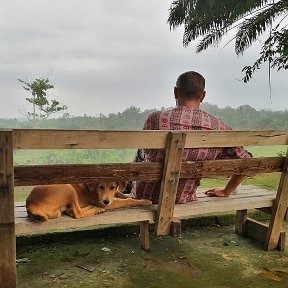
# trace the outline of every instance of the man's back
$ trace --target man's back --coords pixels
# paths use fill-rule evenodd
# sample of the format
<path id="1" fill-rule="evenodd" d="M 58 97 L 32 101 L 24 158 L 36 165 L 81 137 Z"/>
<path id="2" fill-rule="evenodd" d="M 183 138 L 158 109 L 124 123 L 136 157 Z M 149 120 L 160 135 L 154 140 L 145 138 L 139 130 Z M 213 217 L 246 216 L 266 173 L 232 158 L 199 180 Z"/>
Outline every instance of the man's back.
<path id="1" fill-rule="evenodd" d="M 144 126 L 144 130 L 181 130 L 185 131 L 192 130 L 231 130 L 231 128 L 221 120 L 206 112 L 199 109 L 180 106 L 173 109 L 165 111 L 156 111 L 149 115 Z M 246 151 L 240 147 L 235 148 L 212 148 L 190 149 L 185 149 L 183 155 L 183 161 L 208 160 L 223 158 L 246 158 L 250 157 Z M 196 178 L 191 178 L 189 179 L 180 179 L 179 182 L 176 198 L 176 203 L 184 203 L 197 200 L 196 190 L 200 183 L 200 179 Z M 158 202 L 161 184 L 160 181 L 139 181 L 133 189 L 133 193 L 136 198 L 142 198 L 149 199 L 156 203 Z M 165 151 L 161 149 L 144 149 L 144 162 L 153 162 L 164 163 Z"/>
<path id="2" fill-rule="evenodd" d="M 174 95 L 176 102 L 176 108 L 166 111 L 160 111 L 152 113 L 147 119 L 144 126 L 144 130 L 180 130 L 184 131 L 191 130 L 230 130 L 232 129 L 221 120 L 201 110 L 200 106 L 206 96 L 205 85 L 205 78 L 197 72 L 193 71 L 188 71 L 183 73 L 178 77 L 174 91 Z M 184 149 L 183 161 L 189 161 L 224 158 L 250 158 L 251 156 L 241 147 L 233 148 L 214 148 Z M 155 203 L 158 203 L 161 185 L 160 181 L 148 181 L 134 182 L 132 192 L 136 198 L 143 198 L 151 200 Z M 176 203 L 185 203 L 191 201 L 197 200 L 196 190 L 200 183 L 200 179 L 194 178 L 188 179 L 180 179 L 179 182 L 176 197 Z M 209 193 L 213 195 L 228 196 L 241 182 L 245 176 L 233 175 L 224 189 L 217 190 Z M 165 150 L 147 149 L 144 152 L 144 157 L 143 161 L 148 162 L 164 162 Z"/>

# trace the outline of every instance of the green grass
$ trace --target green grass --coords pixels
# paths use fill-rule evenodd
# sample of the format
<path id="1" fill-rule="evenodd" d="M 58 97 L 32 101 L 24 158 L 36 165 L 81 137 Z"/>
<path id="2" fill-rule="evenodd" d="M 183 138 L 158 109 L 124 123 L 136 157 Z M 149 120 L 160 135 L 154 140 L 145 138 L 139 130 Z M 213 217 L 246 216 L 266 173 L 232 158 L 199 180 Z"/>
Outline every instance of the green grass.
<path id="1" fill-rule="evenodd" d="M 286 155 L 287 147 L 286 145 L 275 145 L 273 146 L 257 146 L 245 147 L 245 149 L 252 153 L 254 158 L 261 157 L 271 157 L 280 156 L 280 153 L 283 157 L 284 156 Z"/>
<path id="2" fill-rule="evenodd" d="M 277 191 L 281 173 L 268 173 L 264 174 L 261 174 L 254 177 L 245 179 L 242 184 L 245 185 L 245 184 L 250 185 L 254 185 L 261 188 L 266 189 L 270 191 Z M 205 189 L 208 188 L 217 188 L 224 187 L 226 184 L 228 180 L 222 179 L 202 179 L 201 181 L 201 185 L 200 187 Z"/>
<path id="3" fill-rule="evenodd" d="M 31 186 L 20 186 L 22 187 L 17 187 L 13 188 L 15 189 L 15 196 L 14 194 L 15 198 L 15 202 L 23 202 L 27 199 L 26 198 L 30 192 L 32 188 Z"/>

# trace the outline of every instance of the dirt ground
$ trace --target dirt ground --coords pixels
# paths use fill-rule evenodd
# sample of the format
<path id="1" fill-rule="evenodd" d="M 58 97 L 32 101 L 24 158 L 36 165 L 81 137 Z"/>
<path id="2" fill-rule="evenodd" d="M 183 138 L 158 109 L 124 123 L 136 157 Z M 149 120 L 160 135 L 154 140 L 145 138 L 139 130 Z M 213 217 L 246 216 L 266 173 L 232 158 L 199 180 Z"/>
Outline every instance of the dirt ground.
<path id="1" fill-rule="evenodd" d="M 41 243 L 30 245 L 18 245 L 17 252 L 17 279 L 19 288 L 66 287 L 72 288 L 81 287 L 89 288 L 114 287 L 133 287 L 198 288 L 215 288 L 268 287 L 279 288 L 288 287 L 288 247 L 286 243 L 286 251 L 280 251 L 267 252 L 263 250 L 262 245 L 251 240 L 237 236 L 234 232 L 234 225 L 224 226 L 208 223 L 203 226 L 184 225 L 181 238 L 177 239 L 170 237 L 158 238 L 151 234 L 151 249 L 147 252 L 140 249 L 137 229 L 132 227 L 128 233 L 119 232 L 122 228 L 112 229 L 107 232 L 80 239 L 72 233 L 57 237 L 51 236 L 46 243 Z M 288 226 L 286 222 L 284 228 L 288 233 Z"/>

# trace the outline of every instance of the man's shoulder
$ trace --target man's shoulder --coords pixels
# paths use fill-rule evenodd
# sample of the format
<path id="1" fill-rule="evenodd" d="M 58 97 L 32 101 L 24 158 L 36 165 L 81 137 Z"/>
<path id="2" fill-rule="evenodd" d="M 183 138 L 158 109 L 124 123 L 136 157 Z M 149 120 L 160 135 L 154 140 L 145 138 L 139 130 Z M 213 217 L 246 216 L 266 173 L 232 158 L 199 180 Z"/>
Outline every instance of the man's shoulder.
<path id="1" fill-rule="evenodd" d="M 221 119 L 216 116 L 213 115 L 205 111 L 201 110 L 201 112 L 204 118 L 208 118 L 211 120 L 209 121 L 212 127 L 211 128 L 211 129 L 216 130 L 232 130 L 232 128 Z"/>
<path id="2" fill-rule="evenodd" d="M 175 108 L 170 108 L 172 109 L 158 110 L 154 111 L 149 114 L 148 117 L 149 118 L 159 117 L 159 116 L 163 115 L 167 115 L 171 113 Z"/>

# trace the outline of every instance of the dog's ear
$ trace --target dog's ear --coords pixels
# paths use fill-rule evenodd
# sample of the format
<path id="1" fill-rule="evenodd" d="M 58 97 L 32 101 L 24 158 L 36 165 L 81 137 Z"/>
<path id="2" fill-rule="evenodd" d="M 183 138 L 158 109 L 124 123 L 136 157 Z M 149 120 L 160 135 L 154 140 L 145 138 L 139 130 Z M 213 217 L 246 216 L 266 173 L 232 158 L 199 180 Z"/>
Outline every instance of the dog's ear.
<path id="1" fill-rule="evenodd" d="M 92 192 L 94 191 L 98 184 L 99 183 L 94 182 L 92 183 L 86 183 L 89 191 Z"/>
<path id="2" fill-rule="evenodd" d="M 125 181 L 121 182 L 117 182 L 118 186 L 118 190 L 119 192 L 123 192 L 125 189 L 127 185 L 127 182 Z"/>

